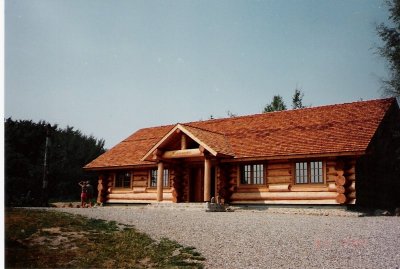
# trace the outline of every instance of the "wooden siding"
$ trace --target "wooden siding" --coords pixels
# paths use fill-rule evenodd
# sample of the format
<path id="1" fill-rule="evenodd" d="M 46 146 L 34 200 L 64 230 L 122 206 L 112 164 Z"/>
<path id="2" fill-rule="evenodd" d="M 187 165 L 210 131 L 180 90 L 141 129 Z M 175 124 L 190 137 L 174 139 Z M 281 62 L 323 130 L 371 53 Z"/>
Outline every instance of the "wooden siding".
<path id="1" fill-rule="evenodd" d="M 356 200 L 355 168 L 356 158 L 332 158 L 319 160 L 324 162 L 324 184 L 295 184 L 294 173 L 294 162 L 290 160 L 277 160 L 264 163 L 264 184 L 257 185 L 240 184 L 240 178 L 241 165 L 237 163 L 215 163 L 216 196 L 224 202 L 240 204 L 354 204 Z M 150 203 L 157 202 L 157 189 L 149 187 L 150 169 L 143 169 L 131 170 L 131 188 L 113 188 L 115 173 L 99 176 L 99 200 L 111 203 Z M 163 188 L 163 201 L 170 202 L 186 202 L 194 198 L 190 196 L 190 164 L 181 162 L 166 167 L 170 172 L 170 188 Z"/>

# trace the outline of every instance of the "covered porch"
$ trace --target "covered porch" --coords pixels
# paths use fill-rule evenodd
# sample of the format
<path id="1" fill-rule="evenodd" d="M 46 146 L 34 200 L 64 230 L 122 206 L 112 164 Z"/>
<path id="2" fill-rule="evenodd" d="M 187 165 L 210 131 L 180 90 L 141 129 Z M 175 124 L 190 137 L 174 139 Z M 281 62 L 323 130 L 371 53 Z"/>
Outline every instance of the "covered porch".
<path id="1" fill-rule="evenodd" d="M 223 135 L 190 126 L 185 126 L 178 124 L 154 146 L 149 150 L 142 160 L 157 162 L 157 201 L 162 203 L 164 194 L 163 173 L 165 166 L 172 168 L 171 183 L 173 202 L 205 202 L 210 201 L 212 197 L 218 197 L 218 182 L 216 175 L 219 163 L 221 159 L 232 158 L 233 154 L 230 151 L 228 143 Z"/>

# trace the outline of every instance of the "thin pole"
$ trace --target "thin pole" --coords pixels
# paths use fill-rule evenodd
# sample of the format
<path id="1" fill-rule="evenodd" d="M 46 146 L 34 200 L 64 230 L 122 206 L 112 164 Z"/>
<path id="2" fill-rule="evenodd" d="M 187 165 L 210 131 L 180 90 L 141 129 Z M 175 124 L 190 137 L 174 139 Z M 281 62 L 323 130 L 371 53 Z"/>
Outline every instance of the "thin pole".
<path id="1" fill-rule="evenodd" d="M 49 141 L 49 126 L 46 126 L 46 134 L 45 151 L 44 155 L 43 174 L 42 195 L 42 205 L 44 206 L 48 206 L 47 188 L 48 186 L 48 176 L 47 178 L 48 170 L 47 160 Z"/>

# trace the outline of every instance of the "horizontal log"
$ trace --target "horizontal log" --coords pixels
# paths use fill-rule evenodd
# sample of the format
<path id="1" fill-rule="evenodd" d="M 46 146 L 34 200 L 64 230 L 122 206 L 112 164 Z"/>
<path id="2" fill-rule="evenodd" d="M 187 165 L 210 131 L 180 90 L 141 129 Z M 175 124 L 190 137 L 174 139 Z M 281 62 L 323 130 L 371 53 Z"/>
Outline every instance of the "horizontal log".
<path id="1" fill-rule="evenodd" d="M 337 188 L 336 184 L 334 183 L 329 183 L 328 186 L 328 190 L 332 192 L 336 192 Z"/>
<path id="2" fill-rule="evenodd" d="M 335 167 L 331 166 L 327 166 L 326 169 L 326 173 L 329 175 L 336 175 L 336 171 Z"/>
<path id="3" fill-rule="evenodd" d="M 134 193 L 141 193 L 146 192 L 146 187 L 133 187 L 132 189 Z"/>
<path id="4" fill-rule="evenodd" d="M 199 157 L 204 156 L 203 152 L 202 154 L 199 148 L 197 148 L 195 149 L 176 150 L 170 151 L 165 151 L 162 156 L 162 158 L 166 159 L 177 158 L 182 158 Z"/>
<path id="5" fill-rule="evenodd" d="M 356 190 L 356 185 L 355 181 L 354 181 L 350 183 L 352 184 L 347 187 L 347 188 L 349 192 L 357 191 Z"/>
<path id="6" fill-rule="evenodd" d="M 147 180 L 135 181 L 136 180 L 132 181 L 132 186 L 135 187 L 146 187 L 148 185 L 148 181 Z"/>
<path id="7" fill-rule="evenodd" d="M 156 203 L 160 203 L 154 200 L 138 200 L 120 199 L 109 199 L 105 201 L 107 202 L 105 203 L 111 203 L 109 204 L 115 203 L 132 204 L 143 204 Z M 164 199 L 161 203 L 172 203 L 172 200 L 169 200 L 164 198 Z"/>
<path id="8" fill-rule="evenodd" d="M 262 186 L 246 185 L 240 185 L 238 188 L 235 184 L 235 191 L 240 192 L 246 192 L 244 193 L 253 192 L 268 192 L 269 190 L 270 189 L 266 186 Z"/>
<path id="9" fill-rule="evenodd" d="M 328 182 L 335 182 L 337 176 L 335 173 L 334 175 L 328 174 L 326 180 Z"/>
<path id="10" fill-rule="evenodd" d="M 352 192 L 351 192 L 348 194 L 347 195 L 348 198 L 351 199 L 355 199 L 356 197 L 356 192 L 354 191 Z"/>
<path id="11" fill-rule="evenodd" d="M 338 176 L 335 178 L 335 182 L 337 186 L 342 186 L 346 184 L 346 178 L 343 176 Z"/>
<path id="12" fill-rule="evenodd" d="M 337 186 L 337 193 L 342 194 L 346 193 L 344 192 L 346 191 L 344 186 Z"/>
<path id="13" fill-rule="evenodd" d="M 325 192 L 329 191 L 327 186 L 325 185 L 319 185 L 301 184 L 296 184 L 291 186 L 291 192 Z"/>
<path id="14" fill-rule="evenodd" d="M 290 183 L 292 181 L 292 177 L 290 176 L 267 176 L 267 182 L 271 184 L 278 183 Z"/>
<path id="15" fill-rule="evenodd" d="M 233 201 L 230 203 L 235 204 L 300 204 L 298 205 L 307 204 L 307 205 L 312 204 L 316 205 L 323 204 L 338 204 L 335 199 L 325 199 L 323 200 L 257 200 L 237 201 Z"/>
<path id="16" fill-rule="evenodd" d="M 267 172 L 267 176 L 269 177 L 280 176 L 290 176 L 291 174 L 291 169 L 285 169 L 269 170 L 268 168 Z"/>
<path id="17" fill-rule="evenodd" d="M 356 199 L 351 199 L 347 201 L 347 204 L 356 204 Z"/>
<path id="18" fill-rule="evenodd" d="M 110 193 L 108 196 L 109 199 L 115 199 L 134 200 L 156 200 L 157 198 L 157 193 Z M 163 199 L 172 199 L 172 193 L 164 193 L 163 195 Z"/>
<path id="19" fill-rule="evenodd" d="M 355 181 L 356 179 L 356 174 L 353 174 L 346 176 L 346 180 L 347 179 L 351 181 Z"/>
<path id="20" fill-rule="evenodd" d="M 173 188 L 171 187 L 163 187 L 163 193 L 172 193 Z M 153 187 L 154 188 L 146 188 L 146 192 L 149 193 L 157 193 L 157 188 Z"/>
<path id="21" fill-rule="evenodd" d="M 244 200 L 242 201 L 249 200 L 304 200 L 311 199 L 309 200 L 328 199 L 335 199 L 337 194 L 332 192 L 254 192 L 254 193 L 251 192 L 247 193 L 232 193 L 231 200 L 235 201 Z"/>
<path id="22" fill-rule="evenodd" d="M 148 174 L 148 170 L 135 170 L 134 172 L 133 170 L 133 175 L 134 177 L 138 177 L 147 176 Z"/>
<path id="23" fill-rule="evenodd" d="M 345 195 L 343 194 L 337 194 L 336 199 L 337 203 L 342 204 L 344 204 L 345 203 L 347 199 Z"/>
<path id="24" fill-rule="evenodd" d="M 269 187 L 269 191 L 272 192 L 286 192 L 290 191 L 291 187 L 291 185 L 289 184 L 270 184 Z"/>
<path id="25" fill-rule="evenodd" d="M 336 175 L 341 176 L 345 175 L 344 174 L 344 170 L 336 170 Z"/>
<path id="26" fill-rule="evenodd" d="M 268 170 L 283 169 L 291 169 L 291 164 L 289 163 L 276 163 L 272 164 L 268 164 L 267 167 Z"/>
<path id="27" fill-rule="evenodd" d="M 135 176 L 133 177 L 133 181 L 146 181 L 148 178 L 148 174 L 141 176 Z"/>

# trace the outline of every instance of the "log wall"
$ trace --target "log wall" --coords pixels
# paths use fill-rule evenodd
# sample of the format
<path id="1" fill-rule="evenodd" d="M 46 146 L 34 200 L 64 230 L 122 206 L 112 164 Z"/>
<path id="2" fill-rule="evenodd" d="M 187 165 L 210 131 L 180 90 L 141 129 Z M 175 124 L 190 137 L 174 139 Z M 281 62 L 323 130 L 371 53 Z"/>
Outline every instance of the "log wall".
<path id="1" fill-rule="evenodd" d="M 273 161 L 266 163 L 264 167 L 266 181 L 264 185 L 240 185 L 240 166 L 235 165 L 236 169 L 233 172 L 237 174 L 231 176 L 231 181 L 236 183 L 235 190 L 230 197 L 231 203 L 244 204 L 319 204 L 342 204 L 355 203 L 356 199 L 355 184 L 355 166 L 356 160 L 353 158 L 330 158 L 324 160 L 324 184 L 294 184 L 294 169 L 292 161 L 287 160 Z"/>
<path id="2" fill-rule="evenodd" d="M 106 181 L 103 174 L 99 176 L 99 184 L 98 184 L 99 194 L 98 201 L 110 203 L 148 203 L 157 202 L 157 191 L 156 187 L 149 187 L 149 175 L 151 169 L 138 169 L 129 171 L 131 174 L 131 188 L 115 188 L 114 183 L 115 173 L 109 173 Z M 174 185 L 176 174 L 174 169 L 170 169 L 170 187 L 163 187 L 163 201 L 170 202 L 178 200 L 174 195 Z"/>
<path id="3" fill-rule="evenodd" d="M 264 173 L 265 183 L 261 185 L 245 185 L 240 183 L 240 172 L 241 166 L 236 163 L 215 163 L 216 191 L 217 200 L 231 203 L 280 204 L 354 204 L 356 200 L 356 158 L 340 158 L 322 159 L 324 166 L 324 184 L 295 184 L 293 162 L 288 160 L 272 161 L 264 163 Z M 98 201 L 114 203 L 148 203 L 157 202 L 157 189 L 148 187 L 150 169 L 138 169 L 131 171 L 131 188 L 117 188 L 113 187 L 114 174 L 100 175 L 98 187 L 99 193 Z M 163 201 L 170 202 L 189 202 L 189 189 L 190 165 L 182 162 L 166 167 L 170 172 L 170 188 L 163 188 Z"/>

